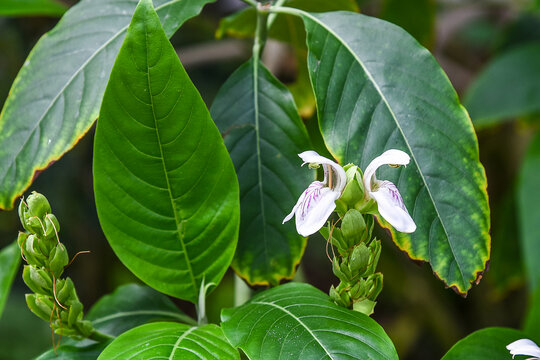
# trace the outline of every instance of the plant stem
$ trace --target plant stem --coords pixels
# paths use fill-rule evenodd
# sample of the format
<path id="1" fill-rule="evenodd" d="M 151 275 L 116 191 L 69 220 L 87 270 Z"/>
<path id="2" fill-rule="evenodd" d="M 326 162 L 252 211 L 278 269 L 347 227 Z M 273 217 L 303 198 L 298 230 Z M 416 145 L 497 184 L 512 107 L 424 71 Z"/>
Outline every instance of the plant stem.
<path id="1" fill-rule="evenodd" d="M 88 338 L 98 342 L 105 342 L 113 339 L 116 337 L 97 331 L 98 330 L 94 330 Z"/>
<path id="2" fill-rule="evenodd" d="M 277 15 L 276 13 L 271 13 L 268 18 L 267 29 L 269 30 L 275 20 L 275 19 Z M 277 8 L 282 7 L 286 0 L 276 0 L 272 6 L 272 8 Z"/>
<path id="3" fill-rule="evenodd" d="M 258 61 L 260 57 L 266 41 L 267 29 L 268 12 L 268 8 L 264 6 L 259 3 L 257 7 L 257 19 L 255 35 L 253 48 L 252 53 L 253 51 L 253 57 L 255 61 Z"/>

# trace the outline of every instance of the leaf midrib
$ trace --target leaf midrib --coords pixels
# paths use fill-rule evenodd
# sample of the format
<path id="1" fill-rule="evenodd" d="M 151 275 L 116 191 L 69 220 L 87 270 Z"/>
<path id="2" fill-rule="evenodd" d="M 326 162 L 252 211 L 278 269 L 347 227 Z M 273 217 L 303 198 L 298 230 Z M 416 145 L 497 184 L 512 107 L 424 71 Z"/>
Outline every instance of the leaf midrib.
<path id="1" fill-rule="evenodd" d="M 161 161 L 162 164 L 172 209 L 173 210 L 176 226 L 176 230 L 175 232 L 181 244 L 187 268 L 189 273 L 195 295 L 197 292 L 197 285 L 184 239 L 184 220 L 179 219 L 179 212 L 175 203 L 168 172 L 165 162 L 163 147 L 159 131 L 157 117 L 155 113 L 154 96 L 151 86 L 150 75 L 149 53 L 148 52 L 150 45 L 148 41 L 148 36 L 147 25 L 145 21 L 144 25 L 145 27 L 146 62 L 147 72 L 148 89 L 150 101 L 150 105 L 152 109 L 152 114 L 154 122 L 157 140 L 159 146 Z M 166 47 L 169 44 L 165 44 Z"/>
<path id="2" fill-rule="evenodd" d="M 189 317 L 182 314 L 170 311 L 154 310 L 139 310 L 135 311 L 119 312 L 92 320 L 91 320 L 94 325 L 100 323 L 119 318 L 135 316 L 143 315 L 171 317 L 176 319 L 187 323 L 194 324 L 194 320 Z"/>
<path id="3" fill-rule="evenodd" d="M 262 231 L 264 247 L 264 253 L 266 260 L 268 257 L 268 248 L 266 230 L 266 222 L 263 187 L 262 180 L 262 165 L 260 143 L 259 109 L 259 85 L 258 81 L 259 61 L 258 54 L 252 58 L 253 66 L 253 90 L 254 112 L 255 123 L 256 145 L 257 163 L 258 181 L 262 226 Z M 269 271 L 268 266 L 268 261 L 264 261 L 267 270 L 267 274 Z"/>
<path id="4" fill-rule="evenodd" d="M 325 352 L 329 357 L 330 359 L 334 359 L 330 353 L 315 334 L 313 332 L 301 319 L 289 311 L 285 308 L 278 305 L 274 303 L 269 302 L 265 302 L 255 301 L 257 302 L 252 302 L 252 304 L 257 304 L 271 306 L 284 312 L 298 322 L 311 336 L 319 345 Z"/>
<path id="5" fill-rule="evenodd" d="M 173 360 L 174 359 L 174 355 L 176 352 L 176 350 L 181 341 L 187 337 L 190 333 L 197 329 L 197 327 L 192 327 L 187 330 L 181 335 L 173 346 L 171 353 L 169 357 L 169 360 Z"/>
<path id="6" fill-rule="evenodd" d="M 14 164 L 21 152 L 26 146 L 26 145 L 31 138 L 37 128 L 42 122 L 52 108 L 66 89 L 96 56 L 112 42 L 128 29 L 129 24 L 122 28 L 94 52 L 72 75 L 51 101 L 29 133 L 29 135 L 16 152 L 12 153 L 14 154 L 8 165 L 4 174 L 2 174 L 1 179 L 5 179 L 5 177 Z M 171 0 L 154 9 L 156 12 L 163 8 L 167 7 L 182 0 Z M 6 109 L 4 106 L 4 110 L 0 115 L 0 121 L 2 118 Z"/>
<path id="7" fill-rule="evenodd" d="M 341 40 L 341 38 L 336 33 L 317 18 L 311 15 L 310 13 L 295 9 L 293 9 L 292 13 L 298 13 L 309 18 L 327 31 L 341 44 L 342 44 L 358 63 L 362 68 L 370 81 L 380 96 L 393 119 L 404 140 L 414 162 L 419 171 L 418 172 L 427 191 L 442 227 L 456 263 L 463 281 L 465 282 L 465 276 L 458 260 L 446 228 L 430 189 L 422 172 L 419 164 L 408 140 L 403 131 L 393 110 L 388 101 L 371 74 L 365 67 L 361 60 L 357 57 L 356 53 L 352 50 L 346 42 Z"/>

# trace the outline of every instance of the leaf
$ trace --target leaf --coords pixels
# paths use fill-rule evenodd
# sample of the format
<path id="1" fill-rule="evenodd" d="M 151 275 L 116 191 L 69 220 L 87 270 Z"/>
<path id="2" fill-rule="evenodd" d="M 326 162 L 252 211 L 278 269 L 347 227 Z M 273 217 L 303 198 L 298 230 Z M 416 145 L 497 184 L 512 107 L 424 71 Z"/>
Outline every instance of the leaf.
<path id="1" fill-rule="evenodd" d="M 67 10 L 67 6 L 59 1 L 51 0 L 3 0 L 0 4 L 0 16 L 60 16 Z"/>
<path id="2" fill-rule="evenodd" d="M 538 261 L 540 254 L 540 239 L 538 235 L 538 225 L 540 222 L 540 213 L 539 209 L 540 199 L 540 193 L 538 190 L 538 184 L 540 184 L 540 131 L 534 137 L 525 156 L 519 177 L 518 190 L 518 209 L 522 251 L 526 272 L 530 287 L 534 291 L 540 284 L 540 265 Z"/>
<path id="3" fill-rule="evenodd" d="M 433 0 L 415 0 L 411 1 L 391 0 L 384 0 L 381 13 L 379 17 L 400 26 L 416 39 L 424 46 L 429 48 L 433 45 L 434 39 L 434 30 L 436 10 L 436 2 Z"/>
<path id="4" fill-rule="evenodd" d="M 250 60 L 235 71 L 221 88 L 214 101 L 211 110 L 212 117 L 222 133 L 226 144 L 234 163 L 240 186 L 241 212 L 239 243 L 233 263 L 234 269 L 251 284 L 269 284 L 276 285 L 284 278 L 291 279 L 306 247 L 306 239 L 296 233 L 294 222 L 282 223 L 283 219 L 291 210 L 300 195 L 314 178 L 315 172 L 300 167 L 301 159 L 296 155 L 311 148 L 307 132 L 299 116 L 291 95 L 285 87 L 258 61 Z"/>
<path id="5" fill-rule="evenodd" d="M 179 321 L 193 324 L 194 320 L 183 313 L 176 307 L 168 297 L 145 286 L 130 284 L 117 288 L 114 293 L 102 297 L 90 310 L 86 319 L 91 320 L 93 325 L 98 331 L 114 336 L 118 336 L 128 330 L 150 322 L 161 321 Z M 37 360 L 58 359 L 74 360 L 81 359 L 96 359 L 109 343 L 96 343 L 90 340 L 77 341 L 70 339 L 62 339 L 62 345 L 55 351 L 51 349 L 40 356 Z"/>
<path id="6" fill-rule="evenodd" d="M 302 117 L 310 117 L 314 114 L 315 102 L 310 86 L 306 63 L 306 56 L 305 33 L 302 21 L 298 18 L 294 16 L 283 14 L 272 14 L 276 16 L 271 22 L 268 36 L 293 45 L 296 59 L 296 78 L 291 83 L 286 84 L 293 96 Z M 222 19 L 216 32 L 216 37 L 221 38 L 226 35 L 234 37 L 245 38 L 253 37 L 256 25 L 256 11 L 253 7 L 249 7 Z M 307 11 L 327 11 L 342 10 L 359 11 L 358 6 L 354 0 L 335 0 L 331 1 L 323 0 L 288 0 L 284 2 L 288 7 L 298 8 Z"/>
<path id="7" fill-rule="evenodd" d="M 506 345 L 514 341 L 522 338 L 526 338 L 526 334 L 517 330 L 506 328 L 491 327 L 479 330 L 458 341 L 443 357 L 441 360 L 460 360 L 464 359 L 487 360 L 507 360 L 511 358 L 510 352 L 506 349 Z"/>
<path id="8" fill-rule="evenodd" d="M 118 288 L 112 293 L 101 298 L 91 309 L 85 319 L 92 321 L 92 325 L 101 332 L 111 335 L 117 336 L 130 329 L 145 323 L 159 321 L 171 321 L 188 323 L 192 325 L 196 323 L 193 319 L 182 312 L 176 306 L 168 297 L 148 287 L 135 284 L 128 284 Z"/>
<path id="9" fill-rule="evenodd" d="M 329 150 L 341 164 L 355 163 L 364 170 L 372 159 L 391 148 L 401 149 L 411 156 L 411 164 L 399 169 L 387 167 L 379 171 L 379 178 L 389 180 L 396 184 L 418 228 L 413 234 L 398 233 L 390 225 L 379 219 L 392 233 L 396 244 L 414 260 L 429 261 L 437 276 L 459 293 L 465 294 L 484 269 L 490 254 L 489 219 L 485 172 L 479 161 L 477 140 L 471 123 L 448 79 L 433 57 L 401 28 L 381 20 L 350 12 L 308 13 L 288 8 L 286 12 L 300 14 L 306 25 L 310 75 L 317 102 L 320 128 Z"/>
<path id="10" fill-rule="evenodd" d="M 142 280 L 159 291 L 195 303 L 203 276 L 206 283 L 219 283 L 231 261 L 236 247 L 239 223 L 238 183 L 230 157 L 203 101 L 186 73 L 162 28 L 149 0 L 145 0 L 139 5 L 114 67 L 105 93 L 95 136 L 94 151 L 94 180 L 96 205 L 101 225 L 111 246 L 122 262 Z"/>
<path id="11" fill-rule="evenodd" d="M 36 175 L 74 146 L 92 125 L 97 116 L 104 90 L 113 64 L 138 0 L 82 0 L 68 11 L 55 28 L 41 38 L 28 57 L 11 88 L 9 96 L 0 115 L 0 209 L 11 209 L 14 201 L 31 183 Z M 156 9 L 162 21 L 167 36 L 171 36 L 186 20 L 198 14 L 204 5 L 214 0 L 155 0 Z"/>
<path id="12" fill-rule="evenodd" d="M 491 126 L 516 117 L 528 115 L 540 112 L 540 84 L 537 80 L 540 76 L 540 43 L 536 42 L 531 44 L 523 45 L 510 50 L 497 57 L 482 71 L 469 88 L 465 96 L 464 102 L 476 127 Z"/>
<path id="13" fill-rule="evenodd" d="M 0 319 L 2 314 L 12 285 L 20 265 L 21 260 L 21 256 L 17 241 L 16 241 L 0 250 Z"/>
<path id="14" fill-rule="evenodd" d="M 238 352 L 228 343 L 221 328 L 216 325 L 211 324 L 200 327 L 193 327 L 185 324 L 169 323 L 154 323 L 141 326 L 124 333 L 116 339 L 103 351 L 97 360 L 123 359 L 121 360 L 158 358 L 169 359 L 188 360 L 192 359 L 219 360 L 240 359 Z"/>
<path id="15" fill-rule="evenodd" d="M 301 283 L 289 283 L 258 294 L 241 307 L 222 310 L 222 325 L 224 333 L 233 345 L 242 349 L 251 360 L 267 359 L 398 359 L 394 346 L 382 328 L 371 318 L 363 314 L 335 305 L 327 295 L 307 284 Z"/>

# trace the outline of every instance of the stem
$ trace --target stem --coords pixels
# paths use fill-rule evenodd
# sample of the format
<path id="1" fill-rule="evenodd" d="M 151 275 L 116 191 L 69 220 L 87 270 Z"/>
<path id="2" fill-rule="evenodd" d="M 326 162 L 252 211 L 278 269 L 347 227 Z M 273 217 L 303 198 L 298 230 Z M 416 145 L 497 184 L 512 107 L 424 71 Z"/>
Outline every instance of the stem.
<path id="1" fill-rule="evenodd" d="M 252 52 L 255 63 L 259 60 L 266 41 L 267 29 L 268 11 L 268 7 L 263 6 L 260 3 L 257 7 L 257 20 L 255 36 L 253 48 Z"/>
<path id="2" fill-rule="evenodd" d="M 271 13 L 268 18 L 268 20 L 267 29 L 269 30 L 273 24 L 277 15 L 276 13 Z M 277 8 L 282 7 L 286 0 L 278 0 L 273 4 L 272 8 Z"/>
<path id="3" fill-rule="evenodd" d="M 94 330 L 90 335 L 88 338 L 98 342 L 105 342 L 113 339 L 116 337 L 97 331 L 98 330 Z"/>

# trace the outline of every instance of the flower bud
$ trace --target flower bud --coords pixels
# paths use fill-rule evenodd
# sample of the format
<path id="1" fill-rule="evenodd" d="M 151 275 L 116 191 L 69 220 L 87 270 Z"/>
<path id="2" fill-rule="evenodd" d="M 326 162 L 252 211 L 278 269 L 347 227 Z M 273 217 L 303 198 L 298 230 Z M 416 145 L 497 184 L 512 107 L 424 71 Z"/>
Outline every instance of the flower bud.
<path id="1" fill-rule="evenodd" d="M 45 215 L 51 212 L 51 208 L 49 203 L 45 196 L 34 191 L 30 195 L 26 200 L 26 204 L 28 205 L 28 210 L 31 216 L 35 216 L 41 219 L 44 219 Z"/>
<path id="2" fill-rule="evenodd" d="M 26 239 L 25 244 L 24 242 L 23 252 L 29 263 L 33 265 L 40 266 L 44 266 L 47 259 L 47 257 L 42 249 L 40 245 L 40 240 L 36 235 L 30 234 Z"/>
<path id="3" fill-rule="evenodd" d="M 60 230 L 60 226 L 58 221 L 55 215 L 53 214 L 47 214 L 44 221 L 45 227 L 45 234 L 44 236 L 48 239 L 55 239 L 56 241 L 57 234 Z"/>
<path id="4" fill-rule="evenodd" d="M 369 276 L 366 281 L 368 285 L 369 290 L 368 291 L 367 298 L 371 300 L 375 300 L 382 290 L 383 286 L 383 274 L 381 273 L 376 273 Z"/>
<path id="5" fill-rule="evenodd" d="M 335 256 L 332 262 L 332 263 L 332 265 L 333 273 L 343 282 L 348 282 L 349 278 L 342 272 L 341 267 L 337 258 Z"/>
<path id="6" fill-rule="evenodd" d="M 375 239 L 370 243 L 369 248 L 370 257 L 369 260 L 369 268 L 367 269 L 366 270 L 365 274 L 372 274 L 374 273 L 380 257 L 381 251 L 381 244 L 380 240 Z"/>
<path id="7" fill-rule="evenodd" d="M 23 279 L 27 286 L 34 292 L 40 294 L 49 295 L 52 290 L 52 281 L 49 274 L 44 270 L 35 266 L 31 265 L 25 265 L 23 271 Z"/>
<path id="8" fill-rule="evenodd" d="M 374 308 L 377 303 L 374 301 L 367 299 L 364 298 L 355 302 L 353 302 L 353 310 L 359 312 L 363 313 L 369 316 L 374 313 Z"/>
<path id="9" fill-rule="evenodd" d="M 79 320 L 82 320 L 83 314 L 83 306 L 81 302 L 79 301 L 73 301 L 69 307 L 68 322 L 68 326 L 71 327 Z"/>
<path id="10" fill-rule="evenodd" d="M 51 315 L 53 311 L 53 304 L 46 296 L 33 294 L 26 294 L 26 302 L 29 309 L 36 315 L 42 319 L 48 322 L 51 320 Z"/>
<path id="11" fill-rule="evenodd" d="M 370 251 L 368 247 L 363 243 L 358 244 L 360 245 L 355 246 L 350 256 L 349 263 L 349 268 L 354 277 L 358 274 L 361 276 L 364 274 L 369 265 L 370 255 Z"/>
<path id="12" fill-rule="evenodd" d="M 59 278 L 63 272 L 65 266 L 69 263 L 69 259 L 67 251 L 65 247 L 62 243 L 58 243 L 53 250 L 50 255 L 49 262 L 49 266 L 50 270 L 55 277 Z"/>
<path id="13" fill-rule="evenodd" d="M 360 170 L 357 166 L 351 164 L 347 164 L 344 168 L 346 175 L 347 182 L 345 187 L 339 200 L 337 200 L 343 204 L 342 208 L 346 210 L 355 208 L 365 201 L 364 196 L 364 191 L 362 178 L 362 174 Z"/>
<path id="14" fill-rule="evenodd" d="M 56 292 L 56 296 L 59 302 L 63 304 L 67 303 L 67 301 L 71 299 L 73 294 L 75 290 L 74 285 L 71 279 L 69 278 L 65 278 L 67 279 L 63 279 L 57 280 L 55 288 Z M 76 298 L 77 297 L 73 297 L 75 300 Z"/>
<path id="15" fill-rule="evenodd" d="M 366 223 L 361 213 L 354 209 L 347 211 L 347 212 L 343 218 L 342 223 L 341 230 L 344 240 L 347 245 L 347 248 L 352 248 L 355 244 L 359 244 L 363 238 L 365 238 L 364 234 L 366 231 Z"/>

